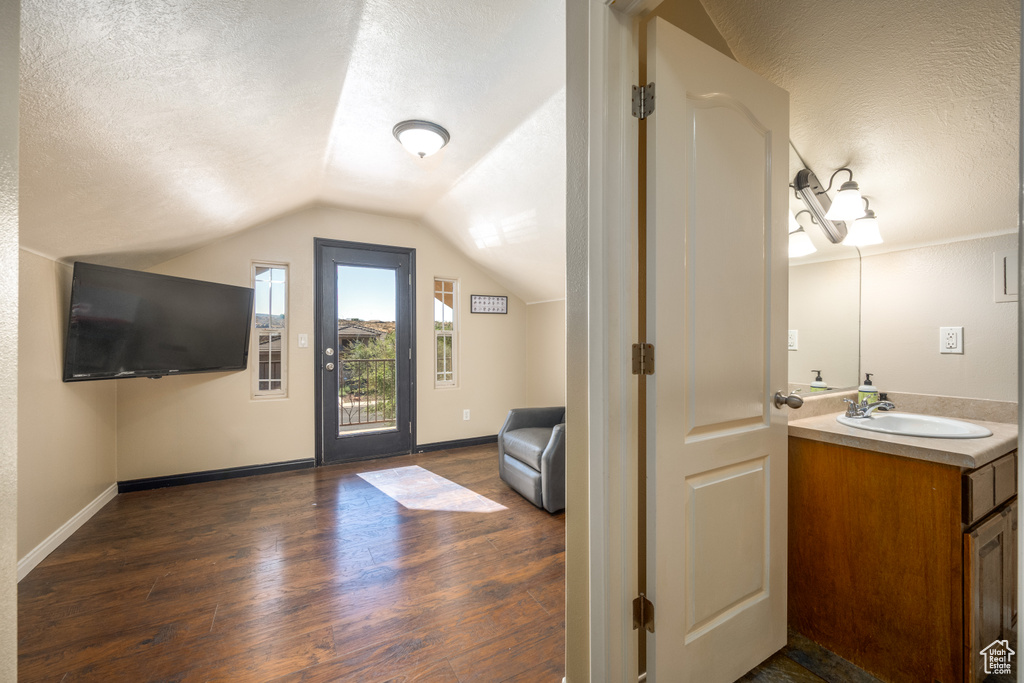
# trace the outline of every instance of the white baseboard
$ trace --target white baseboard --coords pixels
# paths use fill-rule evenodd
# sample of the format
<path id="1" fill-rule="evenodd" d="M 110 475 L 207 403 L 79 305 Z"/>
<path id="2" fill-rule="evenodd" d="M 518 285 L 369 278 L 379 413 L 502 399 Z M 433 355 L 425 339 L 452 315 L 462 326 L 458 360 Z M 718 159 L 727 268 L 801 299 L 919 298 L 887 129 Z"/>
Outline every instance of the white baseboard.
<path id="1" fill-rule="evenodd" d="M 118 491 L 116 482 L 98 496 L 26 555 L 17 562 L 17 578 L 19 582 L 26 576 L 46 557 L 77 530 L 107 503 L 117 495 Z"/>

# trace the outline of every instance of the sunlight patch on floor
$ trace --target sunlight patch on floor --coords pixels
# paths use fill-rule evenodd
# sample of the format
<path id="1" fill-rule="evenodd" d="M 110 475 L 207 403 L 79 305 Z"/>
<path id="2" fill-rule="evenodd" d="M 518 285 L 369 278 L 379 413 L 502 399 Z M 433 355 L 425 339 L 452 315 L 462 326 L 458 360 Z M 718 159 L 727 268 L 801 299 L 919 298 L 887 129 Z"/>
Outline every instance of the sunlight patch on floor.
<path id="1" fill-rule="evenodd" d="M 472 512 L 488 513 L 508 509 L 485 497 L 418 466 L 403 467 L 357 474 L 362 479 L 407 508 L 421 510 Z"/>

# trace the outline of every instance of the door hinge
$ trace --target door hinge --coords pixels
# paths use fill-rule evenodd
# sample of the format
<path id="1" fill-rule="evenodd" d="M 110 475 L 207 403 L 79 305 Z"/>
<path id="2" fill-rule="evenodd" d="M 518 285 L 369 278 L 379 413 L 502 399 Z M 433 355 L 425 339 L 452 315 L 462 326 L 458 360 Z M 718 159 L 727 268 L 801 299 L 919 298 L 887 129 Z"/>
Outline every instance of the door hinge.
<path id="1" fill-rule="evenodd" d="M 645 86 L 633 86 L 632 93 L 632 115 L 637 118 L 642 120 L 647 118 L 655 109 L 655 84 L 652 82 Z"/>
<path id="2" fill-rule="evenodd" d="M 649 632 L 654 633 L 655 629 L 654 624 L 654 607 L 652 602 L 642 593 L 637 597 L 633 599 L 633 629 L 636 630 L 642 628 Z"/>
<path id="3" fill-rule="evenodd" d="M 654 348 L 653 344 L 639 343 L 632 344 L 632 374 L 637 375 L 654 375 L 654 363 L 655 359 Z"/>

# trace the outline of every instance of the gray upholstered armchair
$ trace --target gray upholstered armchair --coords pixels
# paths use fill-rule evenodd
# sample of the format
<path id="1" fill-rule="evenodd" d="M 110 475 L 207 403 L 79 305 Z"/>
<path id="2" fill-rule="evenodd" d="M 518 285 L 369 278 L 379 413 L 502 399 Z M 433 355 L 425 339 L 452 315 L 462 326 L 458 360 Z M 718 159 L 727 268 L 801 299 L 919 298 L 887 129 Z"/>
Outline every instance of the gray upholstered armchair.
<path id="1" fill-rule="evenodd" d="M 565 508 L 565 407 L 551 407 L 547 408 L 512 409 L 498 435 L 499 475 L 503 481 L 537 506 L 554 513 Z"/>

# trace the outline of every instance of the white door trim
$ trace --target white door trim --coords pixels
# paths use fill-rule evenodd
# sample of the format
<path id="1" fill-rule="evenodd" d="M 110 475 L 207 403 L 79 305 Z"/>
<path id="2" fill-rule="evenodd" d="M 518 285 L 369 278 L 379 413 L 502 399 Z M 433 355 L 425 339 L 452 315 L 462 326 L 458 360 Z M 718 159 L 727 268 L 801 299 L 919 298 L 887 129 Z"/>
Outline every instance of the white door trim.
<path id="1" fill-rule="evenodd" d="M 631 3 L 631 14 L 610 9 L 606 0 L 568 0 L 567 5 L 567 392 L 568 422 L 573 426 L 567 441 L 568 472 L 588 474 L 585 485 L 573 485 L 574 474 L 567 476 L 567 678 L 569 682 L 627 680 L 636 677 L 637 640 L 631 626 L 631 603 L 636 590 L 636 512 L 637 383 L 630 370 L 631 343 L 636 341 L 637 313 L 636 263 L 637 123 L 630 113 L 631 87 L 637 83 L 638 55 L 633 16 L 651 10 L 660 0 Z"/>

